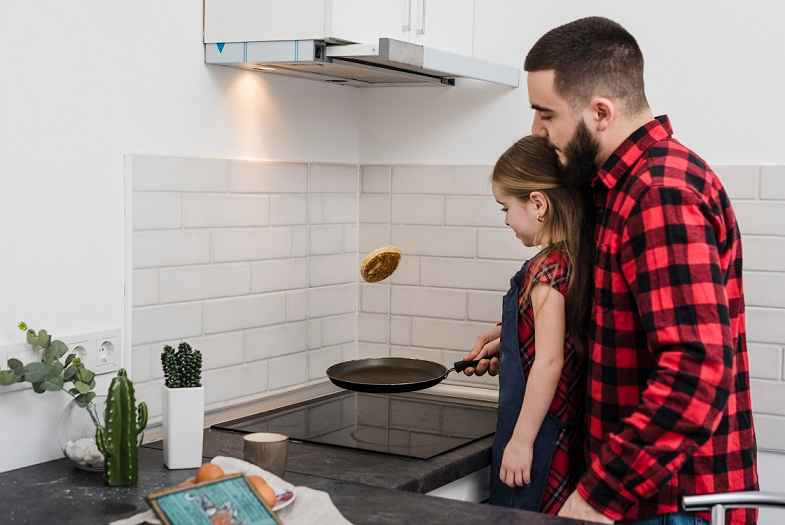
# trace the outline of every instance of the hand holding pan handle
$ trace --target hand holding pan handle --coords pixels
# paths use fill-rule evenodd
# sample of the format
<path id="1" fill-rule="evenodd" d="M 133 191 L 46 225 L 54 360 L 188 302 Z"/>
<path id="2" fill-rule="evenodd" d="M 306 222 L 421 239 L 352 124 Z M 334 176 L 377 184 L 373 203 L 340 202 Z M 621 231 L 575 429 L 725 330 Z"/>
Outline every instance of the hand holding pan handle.
<path id="1" fill-rule="evenodd" d="M 480 363 L 480 360 L 470 360 L 462 361 L 464 360 L 455 362 L 453 367 L 448 373 L 451 371 L 459 372 L 459 373 L 466 369 L 466 368 L 475 367 Z"/>

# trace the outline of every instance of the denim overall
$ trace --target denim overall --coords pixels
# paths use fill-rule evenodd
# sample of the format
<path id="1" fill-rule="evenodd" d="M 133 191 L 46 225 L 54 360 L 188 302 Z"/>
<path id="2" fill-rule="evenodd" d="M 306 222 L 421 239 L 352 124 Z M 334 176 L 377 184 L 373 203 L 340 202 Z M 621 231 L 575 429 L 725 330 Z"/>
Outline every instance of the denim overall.
<path id="1" fill-rule="evenodd" d="M 557 418 L 549 414 L 545 417 L 534 443 L 530 484 L 520 487 L 510 488 L 498 478 L 504 450 L 513 433 L 522 405 L 525 388 L 525 381 L 521 357 L 518 331 L 519 319 L 519 309 L 518 302 L 523 278 L 529 265 L 528 260 L 519 272 L 511 279 L 510 288 L 503 300 L 502 327 L 500 350 L 499 401 L 495 439 L 492 451 L 492 462 L 490 486 L 490 504 L 528 510 L 539 511 L 552 459 L 562 424 Z"/>

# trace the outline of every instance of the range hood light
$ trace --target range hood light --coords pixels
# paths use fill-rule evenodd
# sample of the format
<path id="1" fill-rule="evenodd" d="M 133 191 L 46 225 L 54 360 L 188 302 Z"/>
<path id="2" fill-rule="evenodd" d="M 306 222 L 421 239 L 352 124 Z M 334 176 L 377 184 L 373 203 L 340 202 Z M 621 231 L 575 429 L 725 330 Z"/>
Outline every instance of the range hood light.
<path id="1" fill-rule="evenodd" d="M 276 71 L 277 69 L 273 67 L 257 65 L 252 68 L 258 70 L 263 71 Z"/>

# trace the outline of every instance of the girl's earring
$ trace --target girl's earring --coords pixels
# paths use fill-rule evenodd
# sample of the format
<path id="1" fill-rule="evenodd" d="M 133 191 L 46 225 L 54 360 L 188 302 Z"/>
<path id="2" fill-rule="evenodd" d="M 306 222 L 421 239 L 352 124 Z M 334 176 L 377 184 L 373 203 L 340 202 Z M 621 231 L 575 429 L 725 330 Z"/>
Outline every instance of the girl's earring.
<path id="1" fill-rule="evenodd" d="M 543 221 L 543 217 L 540 215 L 539 214 L 536 218 L 539 223 L 542 223 Z"/>

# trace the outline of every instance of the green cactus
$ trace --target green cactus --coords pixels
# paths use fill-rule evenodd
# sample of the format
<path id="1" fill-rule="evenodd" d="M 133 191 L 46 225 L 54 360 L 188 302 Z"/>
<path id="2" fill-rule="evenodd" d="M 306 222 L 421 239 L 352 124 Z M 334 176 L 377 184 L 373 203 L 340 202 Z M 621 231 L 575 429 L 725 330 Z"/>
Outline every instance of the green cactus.
<path id="1" fill-rule="evenodd" d="M 136 405 L 133 383 L 128 379 L 125 369 L 120 369 L 110 385 L 105 408 L 105 429 L 99 426 L 96 431 L 96 443 L 105 458 L 105 473 L 107 484 L 111 486 L 136 486 L 138 473 L 138 446 L 139 436 L 147 425 L 148 415 L 147 405 L 143 402 Z"/>

